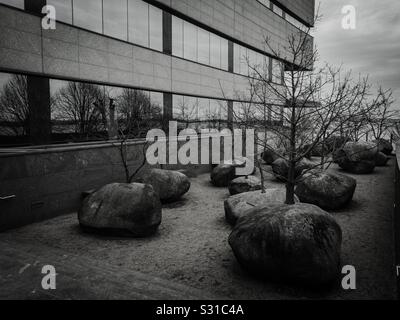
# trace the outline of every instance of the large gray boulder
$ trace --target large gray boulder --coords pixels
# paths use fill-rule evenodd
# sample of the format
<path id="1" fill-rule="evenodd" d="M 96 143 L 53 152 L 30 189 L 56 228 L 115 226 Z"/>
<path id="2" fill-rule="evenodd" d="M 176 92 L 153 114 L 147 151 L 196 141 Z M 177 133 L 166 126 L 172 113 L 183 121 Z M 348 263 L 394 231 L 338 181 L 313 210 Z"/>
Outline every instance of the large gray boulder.
<path id="1" fill-rule="evenodd" d="M 284 182 L 286 182 L 288 178 L 289 172 L 289 165 L 287 160 L 279 158 L 272 165 L 272 169 L 275 176 L 277 180 Z M 295 176 L 296 178 L 300 176 L 305 170 L 309 170 L 313 169 L 317 165 L 311 161 L 307 159 L 303 159 L 296 164 L 295 172 Z"/>
<path id="2" fill-rule="evenodd" d="M 312 204 L 316 205 L 325 210 L 335 210 L 343 208 L 350 203 L 353 197 L 357 184 L 356 180 L 345 175 L 338 174 L 321 171 L 313 170 L 302 179 L 298 184 L 295 192 L 301 202 Z"/>
<path id="3" fill-rule="evenodd" d="M 137 237 L 143 237 L 152 235 L 156 232 L 161 222 L 162 216 L 161 204 L 158 196 L 151 185 L 140 184 L 136 183 L 130 184 L 123 184 L 115 183 L 107 185 L 95 192 L 87 196 L 84 200 L 78 214 L 79 223 L 84 230 L 91 232 L 99 232 L 107 234 Z"/>
<path id="4" fill-rule="evenodd" d="M 265 194 L 261 191 L 247 192 L 232 196 L 227 199 L 224 204 L 226 221 L 231 225 L 235 225 L 238 219 L 246 215 L 249 211 L 255 207 L 260 206 L 264 206 L 276 204 L 284 204 L 286 200 L 286 191 L 283 189 L 267 189 Z M 294 201 L 299 202 L 297 196 Z"/>
<path id="5" fill-rule="evenodd" d="M 349 142 L 340 150 L 339 150 L 335 156 L 335 159 L 341 168 L 348 172 L 356 174 L 368 174 L 373 172 L 375 168 L 376 154 L 377 156 L 378 150 L 376 144 L 367 142 Z"/>
<path id="6" fill-rule="evenodd" d="M 378 146 L 379 153 L 380 152 L 381 152 L 388 156 L 390 156 L 393 152 L 393 146 L 390 141 L 389 141 L 385 139 L 380 139 L 373 142 Z"/>
<path id="7" fill-rule="evenodd" d="M 214 168 L 211 173 L 211 181 L 214 186 L 219 187 L 228 187 L 231 181 L 235 179 L 237 177 L 236 174 L 236 166 L 231 164 L 221 164 Z"/>
<path id="8" fill-rule="evenodd" d="M 248 176 L 246 177 L 240 177 L 235 179 L 230 182 L 229 187 L 229 191 L 231 195 L 241 194 L 242 193 L 254 191 L 261 190 L 262 186 L 261 181 L 260 179 L 254 176 Z"/>
<path id="9" fill-rule="evenodd" d="M 295 205 L 278 205 L 254 208 L 249 214 L 239 220 L 229 238 L 229 243 L 238 261 L 242 267 L 252 274 L 264 278 L 286 282 L 318 287 L 331 284 L 340 276 L 340 261 L 342 237 L 341 228 L 332 216 L 316 206 L 307 204 L 297 204 Z"/>
<path id="10" fill-rule="evenodd" d="M 280 158 L 274 150 L 269 149 L 264 151 L 261 156 L 266 165 L 272 165 L 273 162 Z"/>
<path id="11" fill-rule="evenodd" d="M 375 162 L 377 167 L 382 167 L 386 166 L 389 160 L 389 157 L 387 156 L 382 152 L 378 152 L 376 156 Z"/>
<path id="12" fill-rule="evenodd" d="M 182 196 L 188 192 L 190 188 L 191 184 L 189 179 L 186 175 L 182 173 L 177 171 L 157 169 L 153 169 L 144 174 L 141 180 L 144 184 L 148 184 L 152 185 L 156 193 L 159 195 L 161 202 L 168 203 L 180 200 Z"/>

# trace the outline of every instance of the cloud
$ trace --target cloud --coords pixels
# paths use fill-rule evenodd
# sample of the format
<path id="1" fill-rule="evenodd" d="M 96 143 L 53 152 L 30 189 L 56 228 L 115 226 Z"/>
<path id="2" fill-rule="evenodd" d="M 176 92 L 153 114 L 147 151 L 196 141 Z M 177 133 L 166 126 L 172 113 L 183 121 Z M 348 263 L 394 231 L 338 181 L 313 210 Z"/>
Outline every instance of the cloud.
<path id="1" fill-rule="evenodd" d="M 347 70 L 351 70 L 356 74 L 369 75 L 371 83 L 375 85 L 381 85 L 387 88 L 392 88 L 395 92 L 396 104 L 400 109 L 400 0 L 386 0 L 378 2 L 374 0 L 320 0 L 321 21 L 317 24 L 314 32 L 316 45 L 318 49 L 321 62 L 327 62 L 334 65 L 342 65 Z M 356 15 L 357 21 L 355 30 L 343 30 L 341 23 L 343 18 L 342 9 L 344 5 L 353 5 L 356 9 Z"/>

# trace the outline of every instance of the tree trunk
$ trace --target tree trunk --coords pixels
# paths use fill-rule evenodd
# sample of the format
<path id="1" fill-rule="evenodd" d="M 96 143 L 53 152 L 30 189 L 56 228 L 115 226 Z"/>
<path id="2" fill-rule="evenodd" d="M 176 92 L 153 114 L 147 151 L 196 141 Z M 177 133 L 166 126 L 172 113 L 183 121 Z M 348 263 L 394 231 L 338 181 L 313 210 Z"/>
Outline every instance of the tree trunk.
<path id="1" fill-rule="evenodd" d="M 288 179 L 286 185 L 286 202 L 284 202 L 288 205 L 294 205 L 295 203 L 295 166 L 296 166 L 295 162 L 291 161 L 290 163 L 289 161 L 289 166 Z"/>

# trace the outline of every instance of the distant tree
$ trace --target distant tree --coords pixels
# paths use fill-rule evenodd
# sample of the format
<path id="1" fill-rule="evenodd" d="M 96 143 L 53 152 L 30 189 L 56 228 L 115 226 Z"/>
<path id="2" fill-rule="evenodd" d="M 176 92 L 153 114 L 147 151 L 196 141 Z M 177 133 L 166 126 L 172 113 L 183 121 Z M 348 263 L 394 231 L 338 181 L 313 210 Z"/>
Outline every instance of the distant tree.
<path id="1" fill-rule="evenodd" d="M 372 107 L 370 111 L 366 115 L 367 124 L 372 134 L 374 139 L 378 141 L 384 137 L 389 131 L 393 126 L 393 121 L 399 117 L 399 112 L 390 108 L 394 102 L 393 98 L 393 94 L 392 89 L 386 90 L 379 88 L 376 98 L 371 102 Z"/>
<path id="2" fill-rule="evenodd" d="M 131 183 L 136 176 L 146 164 L 146 157 L 147 143 L 143 143 L 142 148 L 142 159 L 139 165 L 132 169 L 131 158 L 138 158 L 130 152 L 130 139 L 142 138 L 146 134 L 148 130 L 152 129 L 161 122 L 162 109 L 161 106 L 152 102 L 148 93 L 140 90 L 128 89 L 124 89 L 121 94 L 121 95 L 116 98 L 118 118 L 118 136 L 119 142 L 114 144 L 119 150 L 121 160 L 125 173 L 126 182 Z"/>
<path id="3" fill-rule="evenodd" d="M 9 123 L 9 130 L 16 136 L 24 136 L 29 135 L 29 122 L 30 114 L 28 97 L 27 82 L 26 76 L 20 75 L 12 75 L 9 81 L 3 87 L 0 93 L 0 121 Z"/>
<path id="4" fill-rule="evenodd" d="M 59 90 L 55 97 L 55 106 L 54 111 L 56 119 L 66 121 L 71 121 L 74 125 L 76 135 L 77 134 L 82 138 L 87 138 L 107 129 L 107 99 L 104 90 L 100 87 L 93 84 L 77 82 L 68 82 L 67 85 Z"/>

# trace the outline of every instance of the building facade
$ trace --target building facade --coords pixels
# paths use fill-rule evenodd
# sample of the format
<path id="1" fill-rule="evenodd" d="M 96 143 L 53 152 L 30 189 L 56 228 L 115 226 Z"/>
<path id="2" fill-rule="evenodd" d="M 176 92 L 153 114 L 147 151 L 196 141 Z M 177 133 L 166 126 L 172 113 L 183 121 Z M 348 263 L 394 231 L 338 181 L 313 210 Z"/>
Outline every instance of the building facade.
<path id="1" fill-rule="evenodd" d="M 0 212 L 21 212 L 14 215 L 31 216 L 30 222 L 54 215 L 48 212 L 73 210 L 76 206 L 78 193 L 119 177 L 118 169 L 102 164 L 93 169 L 99 160 L 87 155 L 87 151 L 104 153 L 108 141 L 117 137 L 116 127 L 123 119 L 140 120 L 138 126 L 163 127 L 171 120 L 176 120 L 185 126 L 197 128 L 215 126 L 219 128 L 233 126 L 236 110 L 246 101 L 251 73 L 250 65 L 257 65 L 278 88 L 282 84 L 287 55 L 277 56 L 273 53 L 283 48 L 288 36 L 313 26 L 315 0 L 279 1 L 259 0 L 35 0 L 0 0 L 0 146 L 2 150 L 0 176 L 0 196 L 7 199 L 0 202 Z M 22 208 L 8 198 L 19 192 L 17 186 L 28 178 L 30 186 L 24 193 L 33 193 Z M 43 28 L 44 8 L 47 4 L 55 8 L 56 29 Z M 72 170 L 77 176 L 67 190 L 61 189 L 55 192 L 37 186 L 61 179 L 61 185 L 69 183 Z M 271 96 L 270 103 L 280 110 L 285 103 Z M 43 165 L 40 170 L 31 166 L 45 161 L 58 163 Z M 0 223 L 14 226 L 7 215 Z M 69 208 L 62 208 L 61 201 L 73 203 Z M 86 184 L 87 176 L 95 176 L 93 183 Z M 270 47 L 265 45 L 265 36 L 269 36 Z M 36 215 L 31 212 L 36 208 L 41 212 Z M 76 186 L 74 181 L 85 181 Z"/>

